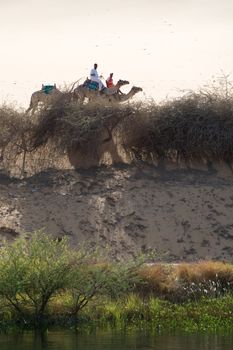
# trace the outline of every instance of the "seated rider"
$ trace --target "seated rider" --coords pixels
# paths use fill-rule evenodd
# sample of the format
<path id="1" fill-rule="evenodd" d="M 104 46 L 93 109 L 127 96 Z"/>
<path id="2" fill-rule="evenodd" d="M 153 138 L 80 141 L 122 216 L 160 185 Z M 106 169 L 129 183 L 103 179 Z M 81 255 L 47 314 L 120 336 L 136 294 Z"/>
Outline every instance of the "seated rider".
<path id="1" fill-rule="evenodd" d="M 111 88 L 115 86 L 115 84 L 113 82 L 113 73 L 110 73 L 109 77 L 107 78 L 106 83 L 107 88 Z M 123 94 L 119 88 L 118 91 L 120 94 Z"/>
<path id="2" fill-rule="evenodd" d="M 105 87 L 100 78 L 99 77 L 97 70 L 98 65 L 95 62 L 94 66 L 95 67 L 91 69 L 90 74 L 90 80 L 93 81 L 97 82 L 99 85 L 99 91 L 100 91 L 105 88 Z"/>
<path id="3" fill-rule="evenodd" d="M 113 81 L 113 73 L 110 73 L 110 74 L 106 81 L 107 88 L 110 88 L 114 86 Z"/>

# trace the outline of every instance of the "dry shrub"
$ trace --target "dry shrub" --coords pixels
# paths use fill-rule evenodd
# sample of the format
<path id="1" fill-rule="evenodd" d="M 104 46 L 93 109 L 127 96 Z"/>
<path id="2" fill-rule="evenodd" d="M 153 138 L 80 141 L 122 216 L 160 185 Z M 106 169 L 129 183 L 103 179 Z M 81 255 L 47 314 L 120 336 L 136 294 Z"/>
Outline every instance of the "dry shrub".
<path id="1" fill-rule="evenodd" d="M 135 160 L 152 161 L 156 158 L 159 158 L 159 152 L 155 152 L 153 149 L 153 136 L 151 132 L 153 126 L 153 122 L 159 118 L 159 106 L 155 104 L 149 104 L 145 105 L 139 104 L 135 104 L 131 106 L 132 112 L 120 123 L 117 130 L 120 135 L 119 139 L 121 140 L 123 146 L 125 151 L 128 155 L 131 160 Z"/>
<path id="2" fill-rule="evenodd" d="M 173 299 L 180 301 L 193 300 L 197 300 L 203 296 L 214 297 L 218 297 L 228 293 L 232 292 L 233 288 L 233 266 L 222 262 L 216 262 L 208 261 L 206 262 L 201 262 L 193 264 L 182 264 L 178 266 L 176 271 L 177 277 L 177 283 L 175 291 L 173 295 Z"/>
<path id="3" fill-rule="evenodd" d="M 1 149 L 5 149 L 6 146 L 11 142 L 16 143 L 21 134 L 25 131 L 26 126 L 24 122 L 23 114 L 16 111 L 12 108 L 11 108 L 4 105 L 0 108 L 0 145 Z"/>
<path id="4" fill-rule="evenodd" d="M 174 273 L 174 267 L 171 265 L 153 265 L 151 266 L 145 266 L 140 269 L 138 273 L 139 275 L 139 282 L 136 287 L 136 292 L 137 292 L 144 297 L 148 297 L 152 295 L 161 297 L 165 297 L 174 287 L 175 276 Z"/>
<path id="5" fill-rule="evenodd" d="M 57 104 L 47 109 L 43 110 L 40 116 L 38 124 L 32 139 L 34 147 L 38 148 L 38 147 L 47 143 L 51 139 L 60 149 L 65 150 L 78 145 L 84 145 L 88 147 L 89 142 L 98 144 L 100 142 L 105 142 L 102 138 L 103 131 L 107 132 L 109 138 L 111 137 L 111 133 L 116 126 L 125 118 L 129 117 L 133 111 L 131 107 L 115 105 L 105 106 L 91 103 L 84 105 L 57 103 Z"/>
<path id="6" fill-rule="evenodd" d="M 2 106 L 0 109 L 0 137 L 1 171 L 5 171 L 12 176 L 23 176 L 21 177 L 32 175 L 49 167 L 68 167 L 68 163 L 65 155 L 60 152 L 57 152 L 57 146 L 49 141 L 46 145 L 37 149 L 32 145 L 31 140 L 34 134 L 34 131 L 38 123 L 36 116 L 30 116 L 21 111 L 17 111 L 12 107 Z"/>
<path id="7" fill-rule="evenodd" d="M 190 283 L 199 283 L 207 281 L 221 281 L 222 285 L 227 285 L 228 283 L 233 284 L 233 266 L 222 262 L 205 261 L 191 264 L 181 264 L 177 266 L 177 272 L 176 272 L 178 280 L 183 282 Z"/>
<path id="8" fill-rule="evenodd" d="M 35 171 L 43 170 L 48 166 L 62 166 L 65 155 L 71 151 L 75 153 L 79 150 L 82 155 L 92 159 L 91 155 L 97 156 L 97 165 L 100 160 L 97 150 L 102 148 L 107 153 L 108 140 L 117 145 L 116 150 L 123 149 L 129 161 L 140 160 L 157 163 L 166 159 L 189 162 L 195 161 L 204 162 L 211 165 L 211 162 L 220 161 L 226 162 L 231 166 L 233 159 L 233 98 L 229 95 L 223 96 L 215 92 L 211 93 L 191 93 L 178 99 L 164 102 L 159 105 L 154 103 L 146 104 L 115 104 L 107 105 L 92 103 L 81 105 L 68 102 L 64 99 L 44 108 L 37 114 L 37 118 L 4 106 L 0 108 L 0 146 L 2 154 L 4 153 L 4 167 L 10 169 L 11 173 L 16 175 L 25 171 L 31 174 Z M 54 153 L 57 157 L 49 157 Z"/>
<path id="9" fill-rule="evenodd" d="M 43 111 L 40 116 L 38 125 L 31 140 L 32 145 L 37 149 L 46 144 L 50 141 L 57 146 L 57 150 L 69 155 L 78 153 L 77 158 L 81 168 L 85 163 L 89 163 L 87 167 L 100 164 L 103 155 L 108 152 L 108 145 L 105 153 L 103 149 L 108 143 L 112 143 L 114 131 L 125 117 L 126 119 L 134 111 L 128 106 L 111 105 L 105 106 L 98 104 L 90 103 L 86 105 L 68 104 L 59 103 Z M 103 145 L 102 152 L 100 150 Z"/>
<path id="10" fill-rule="evenodd" d="M 190 300 L 197 300 L 204 296 L 213 297 L 218 297 L 233 291 L 233 265 L 221 262 L 203 261 L 204 262 L 192 263 L 185 263 L 174 265 L 163 264 L 147 266 L 142 267 L 139 271 L 139 281 L 136 285 L 135 290 L 137 292 L 142 296 L 147 298 L 152 295 L 175 302 L 184 302 Z"/>
<path id="11" fill-rule="evenodd" d="M 227 98 L 213 98 L 205 95 L 192 93 L 176 100 L 166 102 L 159 106 L 153 105 L 148 108 L 141 108 L 129 123 L 135 126 L 129 130 L 125 139 L 125 147 L 133 153 L 137 159 L 147 158 L 152 160 L 171 159 L 190 161 L 196 160 L 200 161 L 218 161 L 222 160 L 231 163 L 233 159 L 233 140 L 232 136 L 233 130 L 233 99 Z M 141 122 L 145 119 L 145 123 Z"/>
<path id="12" fill-rule="evenodd" d="M 27 118 L 24 112 L 13 110 L 15 109 L 11 107 L 3 106 L 0 109 L 0 144 L 2 165 L 4 169 L 14 175 L 20 173 L 24 164 L 25 158 L 24 160 L 26 154 L 29 150 L 29 140 L 30 134 L 33 128 L 33 120 Z"/>

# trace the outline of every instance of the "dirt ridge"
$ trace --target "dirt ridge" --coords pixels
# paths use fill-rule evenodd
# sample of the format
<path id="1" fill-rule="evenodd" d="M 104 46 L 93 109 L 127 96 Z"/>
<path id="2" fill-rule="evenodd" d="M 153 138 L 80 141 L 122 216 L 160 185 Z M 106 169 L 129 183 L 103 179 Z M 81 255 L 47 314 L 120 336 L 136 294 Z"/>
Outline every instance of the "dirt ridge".
<path id="1" fill-rule="evenodd" d="M 159 253 L 157 258 L 166 261 L 192 261 L 200 259 L 214 259 L 230 261 L 233 253 L 233 218 L 232 214 L 233 202 L 233 176 L 226 177 L 220 176 L 214 172 L 195 169 L 162 169 L 148 164 L 126 165 L 93 168 L 78 171 L 70 170 L 56 170 L 52 169 L 42 172 L 27 179 L 19 180 L 0 176 L 0 236 L 12 240 L 23 232 L 30 232 L 42 228 L 56 237 L 69 236 L 72 245 L 76 245 L 84 241 L 88 242 L 90 247 L 98 245 L 111 248 L 114 258 L 122 256 L 134 255 L 137 251 L 148 251 L 155 248 Z"/>

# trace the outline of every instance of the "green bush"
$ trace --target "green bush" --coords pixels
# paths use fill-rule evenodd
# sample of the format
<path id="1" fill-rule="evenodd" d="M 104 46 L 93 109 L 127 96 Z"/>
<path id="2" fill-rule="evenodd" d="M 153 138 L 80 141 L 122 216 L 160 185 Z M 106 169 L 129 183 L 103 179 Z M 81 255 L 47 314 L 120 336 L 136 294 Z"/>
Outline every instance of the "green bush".
<path id="1" fill-rule="evenodd" d="M 49 301 L 61 288 L 65 288 L 70 270 L 70 256 L 66 240 L 64 239 L 60 241 L 54 239 L 40 231 L 34 233 L 30 239 L 26 235 L 16 240 L 11 244 L 6 242 L 0 250 L 0 294 L 3 299 L 15 309 L 19 316 L 25 320 L 30 313 L 38 324 L 45 314 L 46 308 Z"/>
<path id="2" fill-rule="evenodd" d="M 44 320 L 47 313 L 48 305 L 52 298 L 56 296 L 63 300 L 62 310 L 76 318 L 80 311 L 92 300 L 101 305 L 101 299 L 106 297 L 115 298 L 120 296 L 132 290 L 138 277 L 136 272 L 138 265 L 142 263 L 143 259 L 127 262 L 121 262 L 114 264 L 107 262 L 100 262 L 96 251 L 90 253 L 82 248 L 78 248 L 73 252 L 68 246 L 67 239 L 56 240 L 42 231 L 37 231 L 29 236 L 25 235 L 17 239 L 11 244 L 6 240 L 0 250 L 0 301 L 9 308 L 10 306 L 18 318 L 26 323 L 31 322 L 38 324 Z"/>
<path id="3" fill-rule="evenodd" d="M 71 294 L 72 298 L 72 302 L 71 313 L 75 316 L 92 300 L 102 296 L 103 297 L 118 298 L 134 289 L 136 281 L 138 282 L 139 278 L 137 271 L 138 266 L 143 262 L 142 257 L 133 261 L 124 261 L 113 264 L 114 263 L 100 262 L 92 262 L 93 257 L 88 256 L 80 262 L 77 259 L 76 264 L 73 265 L 69 275 L 69 282 L 67 287 Z"/>

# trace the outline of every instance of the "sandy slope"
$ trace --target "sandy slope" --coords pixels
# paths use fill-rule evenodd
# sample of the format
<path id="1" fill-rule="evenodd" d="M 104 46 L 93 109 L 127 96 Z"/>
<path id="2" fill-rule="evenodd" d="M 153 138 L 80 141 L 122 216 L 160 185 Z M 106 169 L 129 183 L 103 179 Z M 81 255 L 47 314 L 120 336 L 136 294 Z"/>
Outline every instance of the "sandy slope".
<path id="1" fill-rule="evenodd" d="M 85 240 L 92 246 L 97 243 L 103 246 L 110 245 L 118 255 L 126 254 L 133 254 L 138 249 L 156 248 L 162 255 L 162 259 L 167 261 L 194 260 L 200 258 L 214 258 L 231 260 L 233 251 L 233 177 L 223 178 L 207 171 L 181 170 L 160 171 L 152 166 L 135 167 L 129 166 L 92 169 L 78 172 L 72 171 L 57 171 L 53 170 L 41 173 L 26 180 L 10 180 L 5 175 L 0 176 L 0 233 L 2 237 L 13 238 L 22 232 L 35 230 L 41 228 L 56 236 L 70 235 L 72 245 Z"/>

